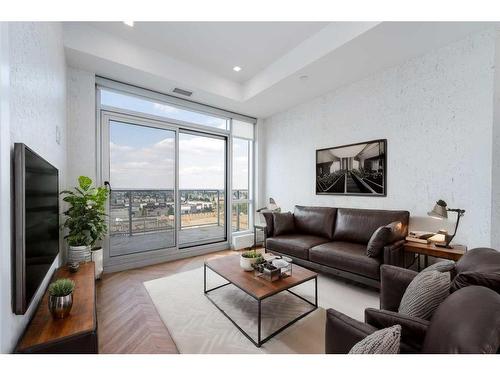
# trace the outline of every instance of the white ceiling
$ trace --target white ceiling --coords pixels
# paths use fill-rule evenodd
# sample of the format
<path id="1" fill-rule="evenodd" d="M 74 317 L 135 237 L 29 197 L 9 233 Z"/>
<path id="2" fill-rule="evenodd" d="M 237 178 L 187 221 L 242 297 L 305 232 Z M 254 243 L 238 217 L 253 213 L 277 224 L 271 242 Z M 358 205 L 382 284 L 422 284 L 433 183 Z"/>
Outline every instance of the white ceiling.
<path id="1" fill-rule="evenodd" d="M 91 26 L 120 38 L 128 40 L 144 47 L 151 48 L 220 76 L 240 83 L 248 80 L 276 60 L 327 25 L 327 22 L 135 22 L 134 27 L 127 26 L 122 22 L 91 22 Z M 235 65 L 243 68 L 239 73 L 232 70 Z"/>
<path id="2" fill-rule="evenodd" d="M 260 23 L 170 23 L 137 23 L 133 29 L 121 23 L 77 23 L 65 22 L 64 27 L 64 40 L 67 62 L 71 66 L 89 71 L 108 78 L 169 94 L 177 87 L 193 91 L 192 100 L 255 117 L 266 117 L 330 91 L 458 40 L 495 24 L 476 22 L 399 22 Z M 244 68 L 239 74 L 231 70 L 235 64 Z"/>

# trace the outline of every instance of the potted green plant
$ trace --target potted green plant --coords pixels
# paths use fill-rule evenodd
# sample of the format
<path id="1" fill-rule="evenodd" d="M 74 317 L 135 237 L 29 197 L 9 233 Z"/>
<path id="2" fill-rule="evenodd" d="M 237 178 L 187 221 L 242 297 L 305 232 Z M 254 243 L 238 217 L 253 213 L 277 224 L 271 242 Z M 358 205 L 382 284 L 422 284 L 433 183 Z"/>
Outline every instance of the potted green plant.
<path id="1" fill-rule="evenodd" d="M 257 262 L 262 258 L 261 254 L 259 253 L 255 250 L 251 250 L 249 251 L 243 252 L 240 257 L 240 267 L 244 269 L 246 271 L 252 271 L 253 269 L 253 265 Z"/>
<path id="2" fill-rule="evenodd" d="M 68 316 L 71 310 L 73 302 L 73 292 L 75 287 L 75 283 L 71 280 L 67 279 L 59 279 L 54 282 L 50 284 L 48 289 L 49 293 L 48 306 L 51 313 L 54 319 L 60 319 L 64 318 Z"/>
<path id="3" fill-rule="evenodd" d="M 109 190 L 105 187 L 93 187 L 91 178 L 81 175 L 78 179 L 78 186 L 72 191 L 66 190 L 60 193 L 64 196 L 63 201 L 68 202 L 69 208 L 63 213 L 66 217 L 63 227 L 68 229 L 68 234 L 64 237 L 68 242 L 69 247 L 68 258 L 68 263 L 87 261 L 91 261 L 91 250 L 94 245 L 104 237 L 107 231 L 105 204 L 109 194 Z"/>

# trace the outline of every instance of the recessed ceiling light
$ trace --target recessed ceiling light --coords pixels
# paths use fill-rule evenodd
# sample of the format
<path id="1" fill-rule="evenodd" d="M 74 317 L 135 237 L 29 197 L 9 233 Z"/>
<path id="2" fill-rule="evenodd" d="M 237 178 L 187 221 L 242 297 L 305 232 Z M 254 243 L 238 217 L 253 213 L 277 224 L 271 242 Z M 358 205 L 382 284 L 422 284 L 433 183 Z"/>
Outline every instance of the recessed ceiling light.
<path id="1" fill-rule="evenodd" d="M 239 66 L 234 66 L 233 69 L 234 71 L 238 72 L 242 70 L 243 69 Z"/>
<path id="2" fill-rule="evenodd" d="M 124 24 L 131 27 L 134 27 L 134 21 L 123 21 Z"/>

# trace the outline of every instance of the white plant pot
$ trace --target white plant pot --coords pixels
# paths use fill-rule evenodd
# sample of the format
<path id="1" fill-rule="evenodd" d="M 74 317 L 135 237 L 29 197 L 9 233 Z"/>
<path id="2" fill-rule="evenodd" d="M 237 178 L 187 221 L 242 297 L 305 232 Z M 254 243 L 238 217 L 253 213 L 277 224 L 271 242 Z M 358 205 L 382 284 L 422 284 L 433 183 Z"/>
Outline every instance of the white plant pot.
<path id="1" fill-rule="evenodd" d="M 68 257 L 68 263 L 78 262 L 78 263 L 91 261 L 91 247 L 89 246 L 69 246 Z"/>
<path id="2" fill-rule="evenodd" d="M 100 248 L 93 249 L 91 253 L 92 257 L 92 261 L 94 262 L 95 268 L 95 279 L 101 279 L 101 278 L 103 271 L 103 251 L 102 247 L 98 247 Z"/>
<path id="3" fill-rule="evenodd" d="M 258 259 L 259 258 L 249 258 L 243 257 L 241 254 L 240 259 L 240 266 L 246 271 L 252 271 L 253 269 L 252 265 L 255 264 Z"/>

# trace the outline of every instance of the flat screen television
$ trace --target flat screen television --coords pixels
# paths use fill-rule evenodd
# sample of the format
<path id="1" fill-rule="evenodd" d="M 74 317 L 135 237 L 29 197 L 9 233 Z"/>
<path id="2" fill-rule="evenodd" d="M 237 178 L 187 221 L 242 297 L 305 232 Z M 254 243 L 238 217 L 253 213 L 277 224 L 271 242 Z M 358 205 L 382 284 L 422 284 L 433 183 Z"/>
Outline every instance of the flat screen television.
<path id="1" fill-rule="evenodd" d="M 49 271 L 59 251 L 59 184 L 58 169 L 52 165 L 22 143 L 14 143 L 14 162 L 15 254 L 14 275 L 15 273 L 14 309 L 16 314 L 25 314 L 42 282 Z"/>

